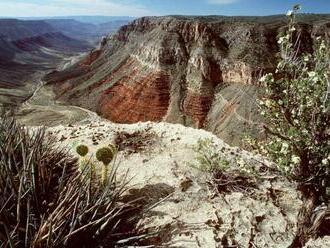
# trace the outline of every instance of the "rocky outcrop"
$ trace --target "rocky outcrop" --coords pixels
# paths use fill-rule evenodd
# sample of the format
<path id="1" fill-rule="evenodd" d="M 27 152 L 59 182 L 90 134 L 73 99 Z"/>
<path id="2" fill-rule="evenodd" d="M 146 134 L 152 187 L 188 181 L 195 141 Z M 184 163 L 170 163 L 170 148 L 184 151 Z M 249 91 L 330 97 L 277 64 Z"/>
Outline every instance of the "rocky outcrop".
<path id="1" fill-rule="evenodd" d="M 63 100 L 95 111 L 114 122 L 157 121 L 167 121 L 210 130 L 227 141 L 236 144 L 240 143 L 241 138 L 231 139 L 232 133 L 257 134 L 259 119 L 254 100 L 258 93 L 258 78 L 262 73 L 274 70 L 278 51 L 277 36 L 286 24 L 286 20 L 284 16 L 235 18 L 225 17 L 197 17 L 170 16 L 166 17 L 146 17 L 138 19 L 123 27 L 115 34 L 107 39 L 101 47 L 101 54 L 91 54 L 80 64 L 52 76 L 52 81 L 57 89 L 61 84 L 70 85 L 70 89 L 59 96 Z M 329 20 L 327 16 L 320 16 L 313 18 L 309 15 L 304 24 L 304 17 L 299 27 L 302 32 L 302 50 L 310 50 L 313 36 L 316 32 L 327 33 Z M 62 74 L 69 74 L 82 65 L 87 68 L 86 73 L 74 76 L 65 81 L 59 80 Z M 246 88 L 253 93 L 246 92 Z"/>
<path id="2" fill-rule="evenodd" d="M 155 233 L 151 238 L 146 240 L 143 244 L 159 247 L 201 247 L 205 248 L 220 247 L 267 247 L 271 248 L 288 247 L 293 240 L 296 228 L 297 217 L 302 201 L 293 184 L 270 169 L 272 165 L 263 158 L 249 153 L 243 150 L 229 146 L 212 134 L 203 130 L 198 130 L 168 123 L 140 123 L 131 125 L 115 124 L 90 118 L 90 122 L 83 125 L 59 126 L 47 130 L 55 136 L 61 146 L 69 147 L 75 155 L 75 146 L 82 143 L 88 145 L 90 151 L 91 159 L 96 159 L 92 156 L 98 148 L 116 142 L 119 148 L 118 159 L 119 163 L 110 164 L 118 168 L 117 180 L 129 180 L 129 189 L 127 193 L 129 199 L 141 199 L 149 204 L 155 204 L 153 209 L 144 215 L 138 226 L 149 234 Z M 199 171 L 194 165 L 198 162 L 194 158 L 199 155 L 194 148 L 200 138 L 213 140 L 214 147 L 223 157 L 229 161 L 233 170 L 240 169 L 235 161 L 243 160 L 259 174 L 255 179 L 258 183 L 252 188 L 243 188 L 236 190 L 219 193 L 212 182 L 212 173 Z M 118 139 L 123 133 L 127 134 L 123 140 Z M 118 144 L 118 140 L 126 143 Z M 327 246 L 316 246 L 324 248 Z"/>
<path id="3" fill-rule="evenodd" d="M 185 114 L 190 117 L 192 118 L 193 122 L 197 128 L 202 128 L 208 112 L 211 106 L 213 99 L 213 95 L 208 95 L 204 96 L 200 94 L 192 92 L 188 90 L 187 96 L 186 97 L 184 101 L 183 109 Z"/>

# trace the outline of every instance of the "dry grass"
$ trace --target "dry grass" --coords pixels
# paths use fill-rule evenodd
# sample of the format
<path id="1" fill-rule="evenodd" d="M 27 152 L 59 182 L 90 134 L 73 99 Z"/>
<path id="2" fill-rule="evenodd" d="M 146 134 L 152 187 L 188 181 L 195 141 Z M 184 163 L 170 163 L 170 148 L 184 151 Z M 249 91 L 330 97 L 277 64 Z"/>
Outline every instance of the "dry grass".
<path id="1" fill-rule="evenodd" d="M 256 179 L 251 176 L 245 175 L 243 174 L 239 171 L 223 171 L 219 170 L 213 172 L 212 180 L 209 183 L 214 186 L 214 187 L 218 193 L 242 192 L 245 193 L 253 192 L 253 190 L 257 188 L 257 184 Z"/>
<path id="2" fill-rule="evenodd" d="M 45 131 L 42 129 L 32 132 L 17 124 L 14 119 L 5 117 L 0 122 L 0 247 L 97 247 L 101 242 L 104 247 L 114 247 L 117 242 L 135 235 L 134 225 L 141 216 L 141 206 L 134 201 L 124 202 L 122 197 L 127 188 L 125 182 L 119 185 L 114 182 L 115 172 L 110 175 L 108 187 L 95 187 L 87 177 L 80 174 L 77 169 L 77 161 L 64 150 L 54 147 L 53 139 L 45 136 Z"/>
<path id="3" fill-rule="evenodd" d="M 145 129 L 147 130 L 132 132 L 134 133 L 128 133 L 123 131 L 121 132 L 117 132 L 115 140 L 115 143 L 118 148 L 119 151 L 125 151 L 126 154 L 139 153 L 149 149 L 154 145 L 157 139 L 157 135 L 148 129 Z"/>

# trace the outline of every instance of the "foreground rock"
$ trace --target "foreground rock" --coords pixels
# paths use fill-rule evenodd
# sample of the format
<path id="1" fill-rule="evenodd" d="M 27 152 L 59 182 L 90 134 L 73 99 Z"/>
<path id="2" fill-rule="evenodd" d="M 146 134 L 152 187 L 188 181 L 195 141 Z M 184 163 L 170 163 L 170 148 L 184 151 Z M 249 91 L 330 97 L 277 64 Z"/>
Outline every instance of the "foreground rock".
<path id="1" fill-rule="evenodd" d="M 317 248 L 330 247 L 330 238 L 328 235 L 327 237 L 319 238 L 316 240 L 311 240 L 306 244 L 305 248 Z"/>
<path id="2" fill-rule="evenodd" d="M 147 229 L 149 234 L 156 232 L 155 237 L 149 239 L 149 243 L 155 245 L 161 244 L 169 247 L 288 247 L 294 237 L 297 215 L 302 203 L 294 185 L 269 170 L 271 164 L 260 157 L 251 154 L 238 148 L 229 146 L 209 132 L 184 127 L 180 125 L 161 123 L 139 123 L 132 125 L 119 125 L 100 120 L 79 125 L 61 126 L 49 128 L 48 132 L 56 136 L 59 144 L 68 147 L 74 154 L 76 145 L 83 143 L 87 144 L 93 153 L 100 147 L 116 142 L 120 150 L 115 164 L 118 165 L 118 181 L 126 177 L 130 180 L 129 184 L 130 188 L 128 196 L 134 199 L 142 197 L 145 203 L 155 204 L 154 208 L 145 215 L 139 226 L 143 229 Z M 240 168 L 234 161 L 243 160 L 260 175 L 256 177 L 257 186 L 250 188 L 242 189 L 237 191 L 218 193 L 212 185 L 211 173 L 200 171 L 191 165 L 195 163 L 196 151 L 193 147 L 199 139 L 212 139 L 215 146 L 234 167 Z M 322 240 L 311 241 L 306 247 L 327 247 L 326 239 Z"/>

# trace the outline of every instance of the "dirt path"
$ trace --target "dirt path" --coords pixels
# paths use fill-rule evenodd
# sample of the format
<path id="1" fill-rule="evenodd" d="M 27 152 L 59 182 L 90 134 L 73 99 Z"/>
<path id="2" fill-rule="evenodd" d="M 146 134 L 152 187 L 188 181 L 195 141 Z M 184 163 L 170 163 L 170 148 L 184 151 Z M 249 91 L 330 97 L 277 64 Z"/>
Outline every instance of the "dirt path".
<path id="1" fill-rule="evenodd" d="M 48 126 L 65 125 L 71 124 L 82 123 L 89 121 L 97 120 L 101 119 L 97 114 L 93 112 L 83 108 L 75 106 L 67 105 L 59 101 L 55 100 L 55 95 L 53 91 L 51 86 L 45 85 L 44 86 L 44 82 L 40 81 L 39 85 L 31 97 L 24 103 L 20 109 L 19 114 L 19 119 L 23 124 L 31 126 L 39 126 L 44 125 Z"/>

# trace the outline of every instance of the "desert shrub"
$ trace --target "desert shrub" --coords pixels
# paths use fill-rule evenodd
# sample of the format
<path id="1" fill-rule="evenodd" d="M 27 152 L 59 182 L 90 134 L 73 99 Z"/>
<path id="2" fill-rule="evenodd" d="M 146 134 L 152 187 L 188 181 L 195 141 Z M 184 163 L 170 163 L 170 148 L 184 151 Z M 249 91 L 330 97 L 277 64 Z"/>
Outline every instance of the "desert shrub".
<path id="1" fill-rule="evenodd" d="M 229 160 L 225 158 L 224 154 L 219 151 L 216 146 L 211 139 L 199 139 L 193 149 L 197 154 L 195 158 L 195 162 L 192 166 L 201 170 L 204 171 L 212 172 L 220 170 L 224 171 L 228 169 L 230 165 L 230 164 Z"/>
<path id="2" fill-rule="evenodd" d="M 195 158 L 195 163 L 189 164 L 192 166 L 202 171 L 211 173 L 211 180 L 209 180 L 209 184 L 219 193 L 234 192 L 246 192 L 250 191 L 256 187 L 256 182 L 258 178 L 254 167 L 249 165 L 249 163 L 242 158 L 234 157 L 231 159 L 228 158 L 228 154 L 225 154 L 225 149 L 220 150 L 211 139 L 199 139 L 193 149 L 197 154 Z"/>
<path id="3" fill-rule="evenodd" d="M 11 118 L 3 117 L 0 124 L 0 247 L 96 247 L 106 239 L 106 244 L 102 246 L 113 247 L 119 239 L 124 239 L 131 235 L 136 235 L 132 231 L 133 225 L 140 216 L 135 209 L 140 208 L 133 202 L 122 203 L 122 196 L 126 189 L 125 182 L 116 185 L 113 172 L 106 187 L 95 187 L 78 171 L 77 159 L 68 154 L 65 150 L 54 147 L 54 140 L 50 137 L 46 137 L 44 129 L 32 131 L 20 126 Z"/>
<path id="4" fill-rule="evenodd" d="M 302 247 L 308 238 L 320 235 L 320 228 L 326 215 L 329 197 L 326 193 L 330 186 L 330 46 L 322 37 L 316 37 L 313 53 L 304 53 L 301 48 L 300 34 L 295 21 L 295 14 L 301 8 L 297 5 L 288 12 L 289 22 L 288 28 L 278 41 L 281 53 L 281 58 L 275 72 L 264 75 L 260 81 L 264 84 L 266 92 L 260 102 L 261 114 L 265 117 L 266 123 L 264 127 L 267 138 L 263 141 L 254 142 L 255 147 L 262 153 L 272 159 L 284 174 L 298 183 L 298 189 L 302 192 L 305 203 L 300 212 L 297 235 L 291 247 Z"/>

